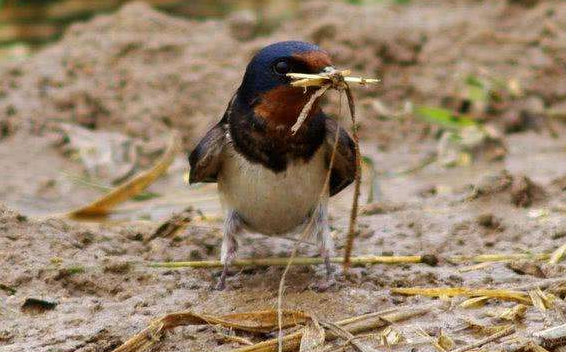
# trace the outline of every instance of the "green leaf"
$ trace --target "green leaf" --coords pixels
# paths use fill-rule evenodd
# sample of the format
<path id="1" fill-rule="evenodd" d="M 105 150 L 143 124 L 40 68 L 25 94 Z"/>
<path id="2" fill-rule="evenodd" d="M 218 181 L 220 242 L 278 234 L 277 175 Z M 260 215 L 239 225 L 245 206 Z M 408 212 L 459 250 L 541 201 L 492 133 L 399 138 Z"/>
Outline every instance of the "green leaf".
<path id="1" fill-rule="evenodd" d="M 479 78 L 472 76 L 468 76 L 465 81 L 466 87 L 467 98 L 473 102 L 484 103 L 488 101 L 491 89 L 490 90 L 489 84 L 487 84 Z"/>
<path id="2" fill-rule="evenodd" d="M 468 116 L 464 115 L 457 115 L 448 109 L 424 106 L 416 106 L 415 111 L 416 115 L 425 121 L 434 124 L 450 129 L 460 129 L 469 126 L 476 126 L 479 124 L 474 119 Z"/>

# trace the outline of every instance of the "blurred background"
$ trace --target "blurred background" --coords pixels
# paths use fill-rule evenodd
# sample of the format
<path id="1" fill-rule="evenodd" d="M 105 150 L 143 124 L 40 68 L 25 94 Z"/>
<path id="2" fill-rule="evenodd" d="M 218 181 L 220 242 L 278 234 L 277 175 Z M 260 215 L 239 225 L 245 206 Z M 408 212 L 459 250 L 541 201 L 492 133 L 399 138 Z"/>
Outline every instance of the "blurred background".
<path id="1" fill-rule="evenodd" d="M 96 1 L 74 0 L 2 0 L 0 4 L 0 43 L 3 57 L 15 57 L 28 55 L 30 51 L 59 38 L 66 27 L 74 22 L 87 20 L 97 14 L 111 12 L 124 5 L 130 0 L 102 0 Z M 270 1 L 250 0 L 216 0 L 212 1 L 202 0 L 189 1 L 183 0 L 146 0 L 144 2 L 166 13 L 176 16 L 204 20 L 208 18 L 223 18 L 233 12 L 242 11 L 248 11 L 261 20 L 266 32 L 281 20 L 295 11 L 300 2 L 296 0 Z"/>
<path id="2" fill-rule="evenodd" d="M 338 66 L 351 69 L 356 75 L 381 78 L 382 83 L 374 87 L 355 87 L 365 159 L 365 198 L 371 200 L 397 195 L 400 189 L 410 199 L 430 183 L 447 194 L 491 170 L 509 170 L 546 184 L 566 174 L 566 164 L 554 161 L 564 156 L 562 133 L 566 111 L 566 4 L 559 1 L 454 1 L 366 0 L 352 1 L 193 1 L 155 0 L 136 2 L 113 0 L 90 1 L 72 0 L 3 0 L 0 7 L 0 163 L 7 176 L 0 184 L 0 199 L 23 211 L 42 214 L 78 207 L 151 165 L 165 148 L 171 131 L 179 132 L 185 152 L 191 148 L 210 125 L 221 116 L 230 97 L 238 85 L 249 58 L 263 46 L 279 40 L 300 39 L 314 42 L 329 51 Z M 183 186 L 181 176 L 188 166 L 180 156 L 170 172 L 175 175 L 161 180 L 144 199 L 151 202 L 132 206 L 145 209 L 157 198 L 164 204 L 168 187 L 188 192 L 194 189 Z M 327 112 L 344 121 L 338 94 L 328 94 Z M 206 194 L 214 195 L 213 189 L 204 187 Z M 434 184 L 440 177 L 444 185 Z"/>

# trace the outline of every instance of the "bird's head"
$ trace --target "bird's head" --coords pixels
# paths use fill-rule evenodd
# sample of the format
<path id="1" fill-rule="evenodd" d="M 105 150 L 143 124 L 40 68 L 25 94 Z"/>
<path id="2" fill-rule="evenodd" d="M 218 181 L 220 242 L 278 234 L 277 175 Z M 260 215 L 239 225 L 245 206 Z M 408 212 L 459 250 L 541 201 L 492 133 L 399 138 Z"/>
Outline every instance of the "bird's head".
<path id="1" fill-rule="evenodd" d="M 307 89 L 291 86 L 291 79 L 287 77 L 287 73 L 319 73 L 327 71 L 333 68 L 330 57 L 327 52 L 312 44 L 299 41 L 285 41 L 272 44 L 261 49 L 252 59 L 248 65 L 241 85 L 238 91 L 238 97 L 245 106 L 253 110 L 256 116 L 263 119 L 269 125 L 276 127 L 290 127 L 295 123 L 302 109 L 316 89 L 312 88 Z M 318 112 L 318 107 L 316 103 L 312 110 L 311 114 Z"/>

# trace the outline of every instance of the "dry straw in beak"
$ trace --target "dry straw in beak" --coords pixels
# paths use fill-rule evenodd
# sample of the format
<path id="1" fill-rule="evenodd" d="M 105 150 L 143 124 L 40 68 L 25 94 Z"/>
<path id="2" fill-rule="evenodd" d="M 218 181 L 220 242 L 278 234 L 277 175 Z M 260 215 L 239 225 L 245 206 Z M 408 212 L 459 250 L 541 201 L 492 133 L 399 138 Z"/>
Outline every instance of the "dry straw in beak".
<path id="1" fill-rule="evenodd" d="M 358 212 L 358 202 L 360 193 L 361 173 L 361 157 L 356 123 L 354 99 L 348 83 L 367 84 L 375 84 L 379 82 L 379 79 L 370 79 L 349 76 L 350 70 L 337 70 L 331 67 L 330 68 L 318 74 L 289 73 L 287 76 L 294 80 L 291 85 L 297 87 L 303 87 L 306 93 L 307 87 L 320 87 L 311 96 L 299 115 L 296 122 L 291 128 L 291 132 L 294 134 L 298 131 L 306 119 L 315 101 L 326 92 L 330 88 L 340 91 L 345 91 L 347 97 L 352 123 L 352 136 L 354 141 L 356 161 L 355 186 L 350 217 L 350 221 L 345 249 L 344 260 L 344 267 L 349 268 L 354 239 L 356 232 L 356 223 Z"/>
<path id="2" fill-rule="evenodd" d="M 367 84 L 376 84 L 380 82 L 380 79 L 356 77 L 349 76 L 351 70 L 332 70 L 334 71 L 324 72 L 317 74 L 289 73 L 287 76 L 294 80 L 290 85 L 297 87 L 305 87 L 317 86 L 319 87 L 330 83 L 334 83 L 335 79 L 339 76 L 343 82 L 350 83 L 355 83 L 364 85 Z"/>
<path id="3" fill-rule="evenodd" d="M 380 80 L 372 78 L 353 77 L 349 75 L 351 70 L 340 70 L 332 69 L 327 71 L 316 74 L 293 73 L 289 73 L 286 75 L 294 81 L 289 84 L 295 87 L 303 87 L 305 90 L 309 87 L 319 87 L 319 89 L 313 94 L 305 105 L 297 119 L 296 123 L 290 128 L 294 135 L 303 124 L 315 101 L 321 96 L 330 88 L 332 88 L 340 91 L 349 89 L 348 83 L 355 83 L 363 85 L 370 84 L 377 84 Z"/>

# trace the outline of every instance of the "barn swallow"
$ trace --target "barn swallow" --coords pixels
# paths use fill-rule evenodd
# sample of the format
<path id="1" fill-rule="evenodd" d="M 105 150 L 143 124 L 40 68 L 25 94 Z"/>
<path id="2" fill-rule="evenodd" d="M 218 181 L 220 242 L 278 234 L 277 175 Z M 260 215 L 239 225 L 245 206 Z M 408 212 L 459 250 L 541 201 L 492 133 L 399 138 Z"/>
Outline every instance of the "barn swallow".
<path id="1" fill-rule="evenodd" d="M 290 130 L 316 88 L 293 87 L 287 73 L 320 73 L 335 69 L 329 54 L 313 44 L 297 41 L 286 41 L 272 44 L 260 50 L 248 64 L 241 84 L 231 99 L 221 120 L 208 132 L 189 155 L 190 168 L 189 183 L 216 182 L 225 215 L 221 253 L 221 261 L 224 267 L 216 288 L 223 289 L 230 263 L 235 259 L 238 245 L 236 238 L 243 230 L 270 235 L 282 235 L 303 230 L 308 222 L 312 221 L 309 232 L 316 240 L 321 255 L 324 259 L 328 275 L 332 272 L 329 258 L 334 254 L 334 246 L 328 223 L 328 198 L 338 193 L 354 181 L 356 166 L 354 144 L 348 133 L 333 120 L 325 115 L 316 100 L 299 130 L 294 133 Z M 321 193 L 328 173 L 336 136 L 338 140 L 328 188 L 321 198 Z"/>

